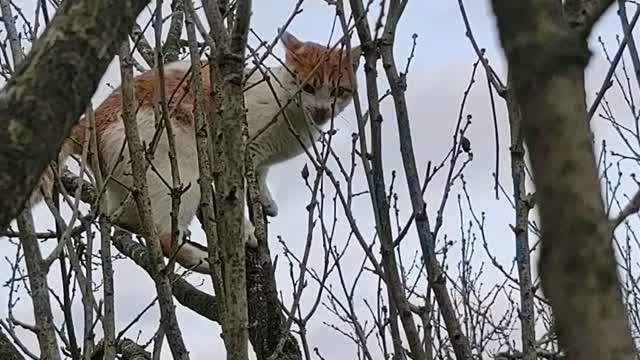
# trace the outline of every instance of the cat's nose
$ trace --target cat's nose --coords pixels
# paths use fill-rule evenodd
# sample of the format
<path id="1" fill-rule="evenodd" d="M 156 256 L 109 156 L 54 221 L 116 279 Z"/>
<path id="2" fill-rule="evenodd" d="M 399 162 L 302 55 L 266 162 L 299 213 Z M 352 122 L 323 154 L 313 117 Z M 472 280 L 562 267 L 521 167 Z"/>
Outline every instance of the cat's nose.
<path id="1" fill-rule="evenodd" d="M 327 108 L 314 108 L 311 112 L 312 117 L 315 123 L 320 124 L 325 122 L 329 118 L 330 114 L 330 110 Z"/>

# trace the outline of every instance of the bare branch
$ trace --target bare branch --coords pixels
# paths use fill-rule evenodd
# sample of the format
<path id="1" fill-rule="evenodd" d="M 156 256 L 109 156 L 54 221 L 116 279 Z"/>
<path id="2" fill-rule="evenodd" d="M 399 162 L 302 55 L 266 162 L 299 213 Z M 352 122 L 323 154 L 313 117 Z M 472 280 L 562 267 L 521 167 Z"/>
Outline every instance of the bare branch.
<path id="1" fill-rule="evenodd" d="M 121 65 L 123 110 L 123 119 L 131 162 L 132 172 L 136 189 L 133 194 L 142 224 L 144 236 L 149 250 L 152 268 L 160 305 L 161 318 L 174 359 L 189 360 L 189 355 L 185 346 L 176 316 L 171 293 L 171 286 L 164 270 L 164 262 L 156 226 L 153 219 L 148 186 L 146 180 L 147 167 L 144 157 L 144 148 L 141 142 L 137 126 L 136 114 L 134 108 L 134 99 L 133 76 L 131 64 L 127 63 L 129 56 L 129 46 L 128 41 L 122 47 L 120 59 Z"/>
<path id="2" fill-rule="evenodd" d="M 173 296 L 184 306 L 204 317 L 215 322 L 219 322 L 219 306 L 216 298 L 196 288 L 183 278 L 174 273 L 169 273 L 169 279 Z M 143 246 L 131 239 L 131 234 L 117 229 L 113 237 L 113 245 L 122 253 L 128 257 L 147 272 L 150 276 L 154 276 L 152 265 L 148 250 Z"/>
<path id="3" fill-rule="evenodd" d="M 38 241 L 34 235 L 33 220 L 30 210 L 25 210 L 18 218 L 18 225 L 20 229 L 20 239 L 24 249 L 32 295 L 34 316 L 35 318 L 41 358 L 56 360 L 60 360 L 60 355 L 56 338 L 56 334 L 50 302 L 49 295 L 49 288 L 47 278 L 46 267 L 40 252 Z"/>
<path id="4" fill-rule="evenodd" d="M 634 352 L 616 270 L 616 262 L 610 238 L 610 225 L 605 213 L 593 153 L 591 132 L 585 119 L 587 115 L 584 82 L 584 71 L 589 58 L 586 36 L 607 6 L 596 6 L 592 17 L 574 31 L 567 27 L 558 1 L 519 1 L 493 0 L 493 9 L 497 19 L 501 43 L 509 63 L 511 83 L 516 98 L 522 109 L 523 131 L 530 153 L 540 207 L 540 217 L 542 225 L 542 244 L 540 266 L 543 289 L 553 308 L 560 341 L 569 358 L 589 360 L 607 358 L 632 359 Z M 576 247 L 575 239 L 580 239 L 580 247 Z"/>
<path id="5" fill-rule="evenodd" d="M 615 218 L 611 220 L 611 227 L 612 231 L 614 230 L 630 216 L 640 211 L 640 191 L 638 190 L 628 203 L 620 212 Z"/>

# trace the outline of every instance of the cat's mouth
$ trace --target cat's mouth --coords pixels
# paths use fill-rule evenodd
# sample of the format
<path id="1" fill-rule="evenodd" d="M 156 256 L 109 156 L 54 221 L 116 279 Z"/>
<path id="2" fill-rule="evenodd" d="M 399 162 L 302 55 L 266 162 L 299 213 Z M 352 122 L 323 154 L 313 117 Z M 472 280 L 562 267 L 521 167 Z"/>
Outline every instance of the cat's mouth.
<path id="1" fill-rule="evenodd" d="M 313 108 L 308 110 L 309 117 L 310 117 L 314 124 L 319 125 L 323 125 L 327 123 L 331 118 L 331 113 L 330 109 L 322 108 Z"/>

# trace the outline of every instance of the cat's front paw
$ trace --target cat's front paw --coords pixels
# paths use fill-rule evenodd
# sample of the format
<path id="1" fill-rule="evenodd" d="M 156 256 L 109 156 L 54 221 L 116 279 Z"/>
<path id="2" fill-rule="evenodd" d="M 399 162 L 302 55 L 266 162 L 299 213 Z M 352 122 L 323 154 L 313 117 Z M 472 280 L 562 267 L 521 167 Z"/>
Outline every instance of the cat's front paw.
<path id="1" fill-rule="evenodd" d="M 259 198 L 260 202 L 263 206 L 263 210 L 266 215 L 272 217 L 277 216 L 278 212 L 278 208 L 276 204 L 266 183 L 266 173 L 262 172 L 260 173 L 259 190 Z"/>
<path id="2" fill-rule="evenodd" d="M 244 236 L 245 243 L 250 247 L 255 248 L 259 247 L 258 246 L 258 240 L 256 236 L 255 235 L 255 228 L 251 222 L 249 221 L 245 221 Z"/>

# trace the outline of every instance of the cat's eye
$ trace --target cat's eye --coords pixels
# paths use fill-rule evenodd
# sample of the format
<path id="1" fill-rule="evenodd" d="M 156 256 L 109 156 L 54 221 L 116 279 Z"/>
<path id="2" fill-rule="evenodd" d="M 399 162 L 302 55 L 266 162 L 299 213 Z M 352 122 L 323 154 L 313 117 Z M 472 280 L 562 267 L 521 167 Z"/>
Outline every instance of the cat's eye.
<path id="1" fill-rule="evenodd" d="M 306 84 L 303 88 L 304 91 L 310 94 L 314 94 L 315 93 L 315 89 L 312 85 L 308 84 Z"/>
<path id="2" fill-rule="evenodd" d="M 342 97 L 345 93 L 347 90 L 347 89 L 341 86 L 337 87 L 339 88 L 335 88 L 331 90 L 331 96 L 334 97 Z"/>

